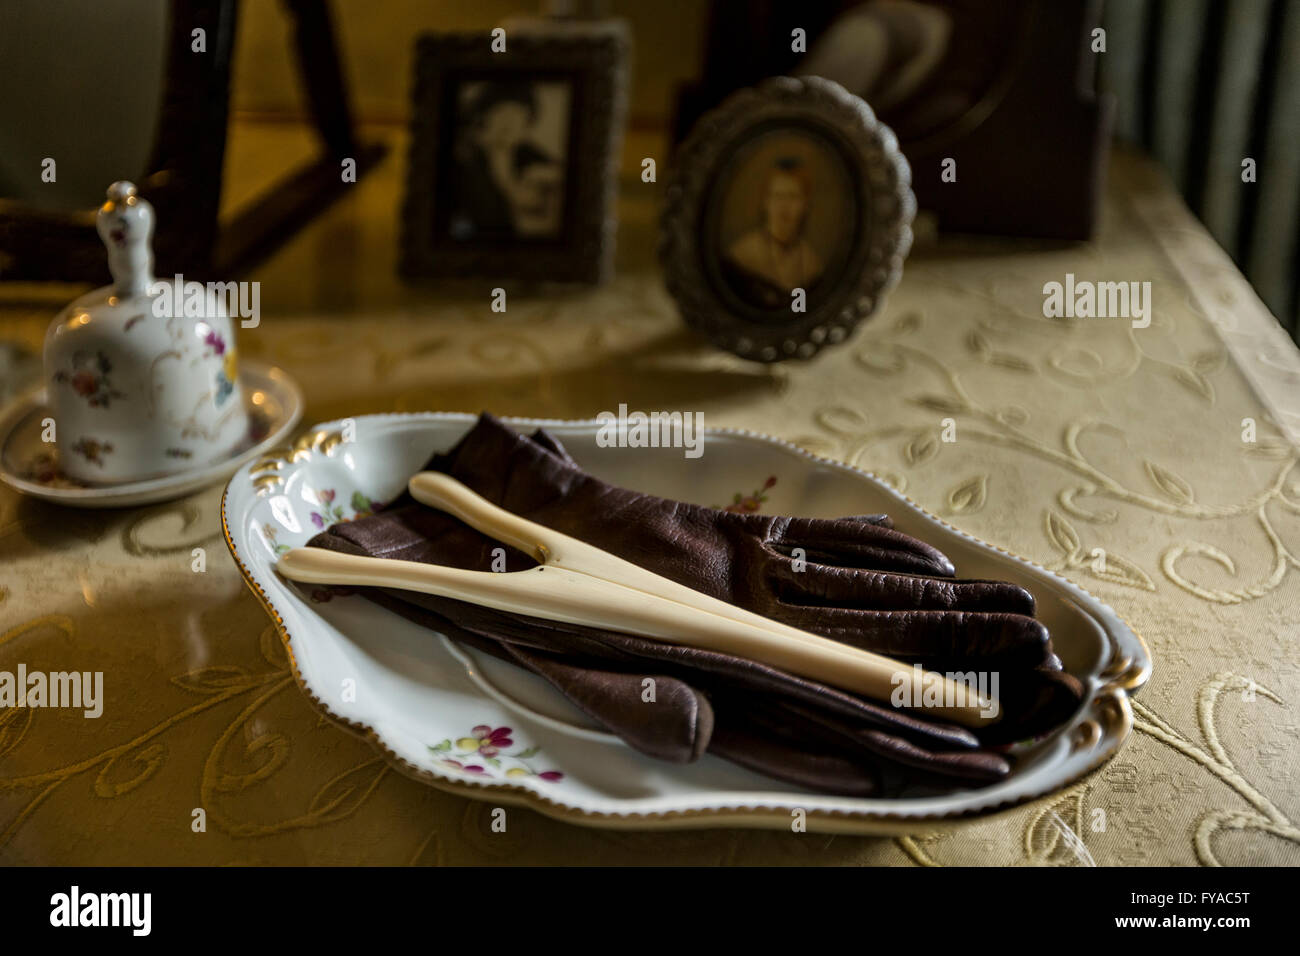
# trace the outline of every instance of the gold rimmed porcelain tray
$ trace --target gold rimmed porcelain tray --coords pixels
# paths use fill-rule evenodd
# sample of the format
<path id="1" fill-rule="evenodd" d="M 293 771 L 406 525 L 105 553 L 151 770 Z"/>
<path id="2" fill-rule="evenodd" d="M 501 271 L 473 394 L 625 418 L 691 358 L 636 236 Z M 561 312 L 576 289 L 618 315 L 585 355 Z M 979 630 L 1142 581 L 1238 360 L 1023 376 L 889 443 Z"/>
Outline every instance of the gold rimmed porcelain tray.
<path id="1" fill-rule="evenodd" d="M 424 413 L 366 416 L 317 426 L 296 443 L 246 463 L 228 483 L 221 511 L 227 544 L 246 581 L 270 614 L 290 654 L 298 684 L 323 715 L 369 738 L 398 769 L 434 786 L 501 804 L 524 805 L 579 824 L 626 828 L 734 826 L 788 828 L 799 811 L 811 830 L 868 834 L 900 833 L 997 812 L 1059 790 L 1094 770 L 1116 753 L 1132 729 L 1130 695 L 1145 683 L 1152 663 L 1144 643 L 1109 607 L 1063 577 L 951 527 L 867 472 L 814 456 L 778 439 L 741 431 L 708 429 L 704 456 L 687 460 L 680 449 L 599 447 L 597 423 L 507 419 L 518 430 L 543 425 L 555 433 L 583 467 L 613 483 L 672 498 L 716 506 L 765 485 L 764 512 L 816 516 L 888 512 L 900 530 L 930 542 L 950 556 L 961 576 L 1013 580 L 1031 590 L 1063 663 L 1087 688 L 1083 706 L 1059 731 L 1017 748 L 1012 775 L 990 788 L 907 789 L 895 798 L 854 798 L 801 791 L 707 755 L 689 766 L 654 761 L 598 729 L 540 678 L 462 647 L 356 596 L 339 596 L 291 584 L 274 573 L 277 557 L 332 523 L 353 520 L 397 496 L 433 453 L 450 447 L 474 424 L 472 415 Z"/>

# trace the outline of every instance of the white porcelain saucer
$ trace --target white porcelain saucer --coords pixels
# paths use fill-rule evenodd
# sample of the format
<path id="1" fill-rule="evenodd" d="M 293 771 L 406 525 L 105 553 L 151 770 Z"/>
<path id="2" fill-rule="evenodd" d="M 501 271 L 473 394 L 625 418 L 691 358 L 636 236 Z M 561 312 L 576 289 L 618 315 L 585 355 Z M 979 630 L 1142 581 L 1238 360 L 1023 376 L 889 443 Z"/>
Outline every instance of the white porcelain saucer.
<path id="1" fill-rule="evenodd" d="M 143 480 L 91 486 L 67 477 L 58 469 L 57 450 L 41 439 L 42 421 L 49 413 L 43 388 L 26 394 L 0 413 L 0 480 L 18 492 L 47 501 L 83 508 L 121 507 L 154 503 L 174 499 L 229 478 L 245 463 L 284 442 L 301 419 L 304 401 L 300 388 L 287 373 L 276 367 L 243 359 L 240 370 L 242 388 L 250 419 L 250 434 L 233 454 L 199 468 Z"/>

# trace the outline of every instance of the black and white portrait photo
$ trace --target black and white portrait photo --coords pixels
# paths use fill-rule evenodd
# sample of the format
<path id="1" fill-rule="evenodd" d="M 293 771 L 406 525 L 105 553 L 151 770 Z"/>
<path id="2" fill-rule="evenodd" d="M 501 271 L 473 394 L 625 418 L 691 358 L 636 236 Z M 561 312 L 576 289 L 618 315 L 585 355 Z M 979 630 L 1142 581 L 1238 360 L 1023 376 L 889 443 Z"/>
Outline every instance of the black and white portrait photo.
<path id="1" fill-rule="evenodd" d="M 447 230 L 453 239 L 506 238 L 555 238 L 562 227 L 571 95 L 570 84 L 522 79 L 495 79 L 463 83 L 456 94 L 454 169 L 452 181 L 453 208 Z"/>
<path id="2" fill-rule="evenodd" d="M 734 160 L 714 184 L 712 217 L 716 230 L 711 243 L 723 281 L 737 297 L 755 308 L 788 311 L 793 290 L 800 289 L 811 296 L 825 277 L 834 282 L 834 273 L 847 257 L 854 232 L 854 193 L 844 161 L 822 138 L 797 130 L 779 130 L 764 134 L 737 150 Z"/>

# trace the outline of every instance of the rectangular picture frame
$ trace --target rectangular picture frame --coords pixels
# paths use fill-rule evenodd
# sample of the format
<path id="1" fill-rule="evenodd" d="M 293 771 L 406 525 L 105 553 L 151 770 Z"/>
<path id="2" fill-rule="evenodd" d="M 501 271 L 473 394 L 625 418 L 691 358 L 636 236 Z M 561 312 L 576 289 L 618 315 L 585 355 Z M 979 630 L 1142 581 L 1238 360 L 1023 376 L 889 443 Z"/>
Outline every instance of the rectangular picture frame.
<path id="1" fill-rule="evenodd" d="M 409 279 L 482 276 L 529 281 L 598 284 L 612 273 L 617 219 L 615 210 L 620 146 L 625 118 L 628 47 L 627 33 L 616 24 L 575 30 L 544 23 L 495 35 L 491 32 L 425 34 L 417 39 L 406 188 L 401 217 L 400 274 Z M 552 237 L 453 237 L 450 222 L 456 197 L 456 151 L 462 85 L 487 81 L 509 85 L 568 83 L 568 124 L 558 233 Z"/>

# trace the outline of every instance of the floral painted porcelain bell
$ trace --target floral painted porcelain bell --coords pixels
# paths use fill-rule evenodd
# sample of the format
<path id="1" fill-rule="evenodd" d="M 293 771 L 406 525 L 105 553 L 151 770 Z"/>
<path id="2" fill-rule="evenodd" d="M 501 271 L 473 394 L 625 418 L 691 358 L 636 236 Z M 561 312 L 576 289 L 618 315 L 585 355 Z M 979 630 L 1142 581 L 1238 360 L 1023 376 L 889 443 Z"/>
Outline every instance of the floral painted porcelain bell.
<path id="1" fill-rule="evenodd" d="M 199 468 L 232 454 L 248 437 L 249 421 L 239 386 L 233 329 L 224 298 L 209 286 L 181 280 L 154 280 L 152 251 L 153 209 L 130 182 L 113 183 L 97 215 L 97 229 L 107 248 L 114 284 L 79 297 L 54 320 L 45 338 L 44 359 L 48 400 L 54 422 L 61 471 L 67 476 L 90 484 L 131 481 Z"/>

